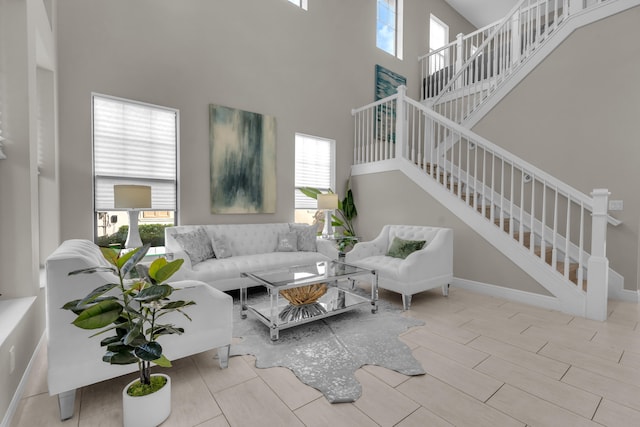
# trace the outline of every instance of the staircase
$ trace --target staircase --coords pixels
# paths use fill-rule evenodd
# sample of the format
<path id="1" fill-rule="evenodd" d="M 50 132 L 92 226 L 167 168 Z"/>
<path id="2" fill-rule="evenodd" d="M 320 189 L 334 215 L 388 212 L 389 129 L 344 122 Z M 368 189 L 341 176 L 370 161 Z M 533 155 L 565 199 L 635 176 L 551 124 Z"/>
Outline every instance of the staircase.
<path id="1" fill-rule="evenodd" d="M 455 42 L 420 58 L 421 76 L 421 102 L 407 98 L 405 87 L 399 87 L 397 94 L 352 111 L 355 121 L 354 163 L 352 175 L 400 170 L 544 287 L 557 299 L 557 308 L 565 312 L 597 320 L 606 320 L 609 285 L 622 289 L 624 278 L 609 268 L 606 256 L 607 225 L 620 225 L 619 221 L 607 214 L 608 190 L 595 188 L 588 196 L 469 130 L 558 45 L 577 28 L 640 4 L 640 0 L 523 0 L 501 20 L 466 36 L 460 34 Z"/>
<path id="2" fill-rule="evenodd" d="M 610 272 L 605 252 L 607 224 L 618 225 L 618 221 L 607 215 L 608 190 L 596 189 L 588 196 L 418 102 L 407 97 L 405 87 L 400 86 L 397 94 L 353 111 L 355 122 L 354 166 L 351 171 L 354 175 L 394 170 L 401 171 L 537 281 L 557 299 L 557 307 L 564 312 L 599 320 L 606 320 L 609 279 L 616 272 Z"/>
<path id="3" fill-rule="evenodd" d="M 439 49 L 419 58 L 421 73 L 421 100 L 442 115 L 469 128 L 473 126 L 576 29 L 640 4 L 640 0 L 522 0 L 501 20 L 468 35 L 458 35 L 457 40 Z"/>

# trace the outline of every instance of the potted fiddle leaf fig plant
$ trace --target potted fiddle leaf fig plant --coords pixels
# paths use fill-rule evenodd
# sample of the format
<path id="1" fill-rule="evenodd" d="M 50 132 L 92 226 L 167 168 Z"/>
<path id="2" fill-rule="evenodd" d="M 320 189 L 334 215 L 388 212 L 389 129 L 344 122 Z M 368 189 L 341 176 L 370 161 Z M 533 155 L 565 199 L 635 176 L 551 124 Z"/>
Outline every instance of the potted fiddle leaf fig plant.
<path id="1" fill-rule="evenodd" d="M 115 365 L 138 364 L 139 378 L 127 385 L 123 392 L 123 417 L 125 426 L 157 426 L 170 415 L 170 378 L 164 374 L 151 374 L 150 369 L 152 364 L 164 367 L 171 367 L 171 363 L 164 354 L 158 339 L 164 335 L 182 334 L 184 329 L 163 321 L 163 317 L 172 312 L 179 312 L 191 321 L 183 309 L 196 303 L 192 301 L 168 300 L 175 289 L 165 282 L 181 267 L 183 260 L 179 259 L 169 262 L 164 258 L 155 259 L 147 269 L 139 263 L 144 257 L 151 245 L 147 245 L 125 252 L 103 247 L 99 248 L 108 264 L 74 271 L 68 275 L 87 274 L 103 271 L 114 273 L 114 282 L 105 284 L 95 289 L 83 298 L 66 303 L 62 308 L 73 311 L 77 316 L 72 323 L 79 328 L 98 331 L 93 336 L 108 334 L 99 344 L 107 349 L 102 360 Z M 127 279 L 137 273 L 137 278 Z"/>

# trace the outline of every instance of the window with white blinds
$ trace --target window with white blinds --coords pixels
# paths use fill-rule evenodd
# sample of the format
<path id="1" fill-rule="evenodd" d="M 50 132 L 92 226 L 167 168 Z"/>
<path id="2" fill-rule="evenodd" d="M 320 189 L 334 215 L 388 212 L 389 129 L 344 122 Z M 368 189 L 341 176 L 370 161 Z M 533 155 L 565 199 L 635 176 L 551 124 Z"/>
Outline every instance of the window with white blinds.
<path id="1" fill-rule="evenodd" d="M 302 187 L 313 187 L 325 192 L 330 189 L 335 192 L 335 141 L 323 138 L 300 134 L 296 134 L 295 139 L 295 209 L 316 209 L 317 205 L 315 200 L 306 196 L 298 190 Z"/>
<path id="2" fill-rule="evenodd" d="M 120 184 L 148 185 L 152 187 L 152 210 L 175 211 L 177 204 L 177 144 L 178 110 L 117 98 L 94 94 L 92 114 L 93 118 L 93 149 L 95 192 L 95 211 L 114 211 L 114 196 L 113 185 Z"/>

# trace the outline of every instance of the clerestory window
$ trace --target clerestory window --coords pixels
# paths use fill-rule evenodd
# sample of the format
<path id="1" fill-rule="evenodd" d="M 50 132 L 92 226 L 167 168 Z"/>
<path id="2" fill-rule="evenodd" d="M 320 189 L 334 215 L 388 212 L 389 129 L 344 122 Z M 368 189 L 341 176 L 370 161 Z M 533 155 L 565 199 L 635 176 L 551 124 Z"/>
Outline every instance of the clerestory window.
<path id="1" fill-rule="evenodd" d="M 377 0 L 376 44 L 378 48 L 402 60 L 402 30 L 403 22 L 402 20 L 403 0 Z"/>
<path id="2" fill-rule="evenodd" d="M 431 13 L 430 17 L 429 34 L 429 43 L 430 53 L 448 44 L 449 42 L 449 29 L 448 25 Z M 435 72 L 449 65 L 450 58 L 448 56 L 448 49 L 445 49 L 430 56 L 430 66 L 429 68 L 430 72 Z"/>

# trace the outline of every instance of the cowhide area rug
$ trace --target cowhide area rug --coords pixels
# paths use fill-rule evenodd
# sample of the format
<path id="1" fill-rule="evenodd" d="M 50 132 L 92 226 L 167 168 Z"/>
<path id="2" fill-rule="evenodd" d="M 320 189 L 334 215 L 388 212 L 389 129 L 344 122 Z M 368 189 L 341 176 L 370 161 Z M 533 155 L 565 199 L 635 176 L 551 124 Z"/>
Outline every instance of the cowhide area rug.
<path id="1" fill-rule="evenodd" d="M 252 355 L 256 357 L 256 368 L 283 367 L 290 369 L 302 382 L 322 392 L 330 403 L 355 401 L 361 396 L 361 386 L 354 375 L 355 371 L 365 365 L 375 365 L 387 368 L 406 375 L 421 375 L 425 373 L 421 365 L 412 355 L 409 347 L 398 339 L 398 335 L 412 327 L 425 324 L 421 321 L 401 316 L 401 311 L 380 300 L 378 312 L 372 315 L 370 305 L 363 305 L 351 311 L 280 331 L 279 340 L 271 341 L 268 327 L 248 313 L 247 319 L 240 319 L 239 301 L 234 299 L 234 317 L 233 336 L 242 340 L 231 346 L 231 356 Z M 267 300 L 266 292 L 250 292 L 248 299 L 249 305 Z M 356 287 L 356 291 L 365 296 L 365 291 Z"/>

